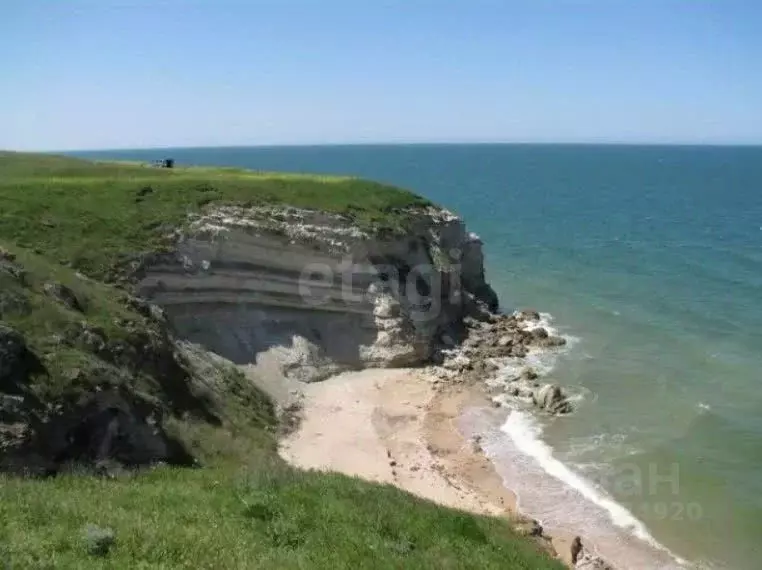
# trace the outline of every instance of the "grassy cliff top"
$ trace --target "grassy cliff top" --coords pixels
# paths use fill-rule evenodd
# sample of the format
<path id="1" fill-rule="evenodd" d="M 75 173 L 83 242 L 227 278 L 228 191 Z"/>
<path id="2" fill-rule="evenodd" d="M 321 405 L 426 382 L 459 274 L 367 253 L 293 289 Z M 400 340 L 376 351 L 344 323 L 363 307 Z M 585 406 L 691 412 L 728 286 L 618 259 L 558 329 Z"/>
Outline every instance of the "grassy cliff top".
<path id="1" fill-rule="evenodd" d="M 40 154 L 0 152 L 0 238 L 39 252 L 52 259 L 68 262 L 92 276 L 104 276 L 121 255 L 160 250 L 168 228 L 182 226 L 189 213 L 199 211 L 210 203 L 231 203 L 252 206 L 286 204 L 297 207 L 318 209 L 351 217 L 359 226 L 397 228 L 404 224 L 404 209 L 429 205 L 428 201 L 410 192 L 389 186 L 356 178 L 259 172 L 228 168 L 184 167 L 158 168 L 136 163 L 92 162 L 68 157 Z"/>

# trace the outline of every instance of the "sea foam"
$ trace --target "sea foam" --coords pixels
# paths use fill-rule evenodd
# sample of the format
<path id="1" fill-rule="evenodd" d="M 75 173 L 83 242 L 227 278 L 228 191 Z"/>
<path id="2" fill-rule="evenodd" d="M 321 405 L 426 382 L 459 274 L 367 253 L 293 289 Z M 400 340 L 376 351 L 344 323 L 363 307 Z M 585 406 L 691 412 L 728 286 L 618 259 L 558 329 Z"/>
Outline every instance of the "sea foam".
<path id="1" fill-rule="evenodd" d="M 639 538 L 648 542 L 654 546 L 660 546 L 656 540 L 649 534 L 644 524 L 625 508 L 609 497 L 592 483 L 575 473 L 553 455 L 552 448 L 542 441 L 540 437 L 542 429 L 538 421 L 526 412 L 514 410 L 509 415 L 501 429 L 505 433 L 509 436 L 519 451 L 532 458 L 541 466 L 544 471 L 578 492 L 584 497 L 607 511 L 613 523 L 621 528 L 628 529 Z"/>
<path id="2" fill-rule="evenodd" d="M 650 534 L 645 524 L 598 485 L 578 473 L 555 456 L 552 447 L 542 440 L 543 426 L 535 415 L 504 394 L 495 399 L 510 410 L 500 431 L 512 444 L 512 461 L 520 465 L 517 470 L 534 474 L 532 499 L 537 499 L 539 487 L 553 495 L 560 502 L 555 509 L 547 506 L 538 510 L 549 513 L 556 524 L 582 528 L 587 524 L 608 524 L 661 553 L 670 563 L 659 568 L 684 568 L 686 562 L 672 553 Z M 507 382 L 519 375 L 524 368 L 530 367 L 542 377 L 551 375 L 562 355 L 567 353 L 582 341 L 578 337 L 563 335 L 568 344 L 560 350 L 552 349 L 532 348 L 526 357 L 505 362 L 496 379 L 490 383 L 493 387 Z M 547 313 L 541 313 L 539 322 L 524 325 L 528 330 L 543 327 L 553 336 L 562 334 L 553 324 L 553 317 Z M 577 408 L 587 400 L 594 400 L 598 397 L 588 390 L 566 386 L 567 391 L 571 388 L 570 398 Z M 503 447 L 499 436 L 484 448 L 493 462 L 499 463 L 501 458 L 495 450 Z M 544 487 L 536 474 L 553 478 L 558 484 Z M 519 502 L 523 503 L 524 494 L 521 488 L 513 488 L 517 493 Z M 529 514 L 537 515 L 533 508 L 533 503 L 526 506 Z M 510 488 L 517 481 L 510 476 L 506 481 Z M 564 515 L 574 512 L 573 520 L 564 521 Z"/>
<path id="3" fill-rule="evenodd" d="M 565 504 L 557 505 L 556 512 L 576 513 L 581 518 L 586 518 L 590 524 L 601 519 L 602 512 L 611 524 L 666 555 L 673 563 L 667 566 L 661 564 L 659 568 L 684 568 L 687 562 L 672 553 L 651 535 L 644 523 L 597 485 L 574 471 L 555 456 L 552 448 L 542 440 L 542 425 L 531 413 L 521 410 L 511 410 L 500 431 L 509 438 L 516 452 L 522 455 L 524 462 L 529 461 L 543 473 L 560 482 L 567 492 L 553 491 Z M 498 442 L 493 441 L 487 451 L 492 461 L 499 460 L 494 451 Z M 585 532 L 585 520 L 567 521 L 569 525 L 584 525 L 580 529 Z M 533 505 L 520 505 L 532 515 Z M 555 523 L 561 525 L 565 522 L 554 515 Z M 543 487 L 543 482 L 535 480 L 533 484 L 537 487 Z M 521 489 L 518 489 L 519 501 L 522 502 Z M 594 507 L 597 512 L 593 513 L 590 507 Z M 581 502 L 589 504 L 586 508 Z"/>

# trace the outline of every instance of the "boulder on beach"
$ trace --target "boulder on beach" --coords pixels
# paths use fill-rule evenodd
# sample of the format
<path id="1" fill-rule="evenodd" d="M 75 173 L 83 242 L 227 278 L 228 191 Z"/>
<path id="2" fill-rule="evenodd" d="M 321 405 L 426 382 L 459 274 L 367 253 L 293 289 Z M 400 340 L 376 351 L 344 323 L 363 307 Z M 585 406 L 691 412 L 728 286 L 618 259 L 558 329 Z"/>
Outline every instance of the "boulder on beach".
<path id="1" fill-rule="evenodd" d="M 615 568 L 599 557 L 586 554 L 576 562 L 574 568 L 577 570 L 615 570 Z"/>
<path id="2" fill-rule="evenodd" d="M 580 537 L 576 536 L 573 541 L 571 547 L 570 551 L 571 557 L 571 564 L 576 565 L 578 561 L 583 548 L 582 542 Z"/>

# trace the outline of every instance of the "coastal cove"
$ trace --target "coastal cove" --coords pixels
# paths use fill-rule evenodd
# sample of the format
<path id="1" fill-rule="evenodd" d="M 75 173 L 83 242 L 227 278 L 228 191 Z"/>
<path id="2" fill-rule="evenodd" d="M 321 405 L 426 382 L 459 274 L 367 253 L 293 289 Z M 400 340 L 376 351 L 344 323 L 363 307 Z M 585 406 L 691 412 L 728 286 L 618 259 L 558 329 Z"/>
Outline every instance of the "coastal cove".
<path id="1" fill-rule="evenodd" d="M 0 570 L 762 570 L 762 0 L 407 2 L 26 2 L 5 2 L 0 23 L 4 78 L 0 99 Z"/>
<path id="2" fill-rule="evenodd" d="M 347 379 L 350 394 L 368 384 L 360 378 L 404 378 L 405 368 L 429 365 L 446 386 L 479 381 L 479 372 L 500 368 L 483 357 L 525 356 L 532 346 L 562 346 L 565 340 L 537 327 L 538 313 L 499 315 L 497 294 L 486 281 L 481 241 L 458 216 L 409 191 L 356 178 L 182 166 L 168 159 L 155 163 L 93 162 L 51 155 L 0 152 L 0 496 L 0 555 L 12 567 L 101 568 L 104 562 L 117 567 L 395 568 L 399 566 L 540 569 L 561 567 L 537 521 L 500 516 L 466 493 L 453 494 L 437 467 L 419 470 L 430 478 L 410 493 L 336 465 L 337 474 L 290 467 L 276 451 L 288 436 L 310 434 L 304 394 L 315 382 L 329 390 Z M 567 395 L 557 386 L 519 382 L 536 407 L 559 413 L 571 411 Z M 364 426 L 380 415 L 378 436 L 404 436 L 406 429 L 380 408 L 359 405 L 354 414 Z M 429 482 L 456 500 L 425 501 Z M 408 374 L 412 391 L 421 396 L 434 385 Z M 327 403 L 339 412 L 343 394 L 329 393 Z M 392 393 L 385 404 L 409 407 Z M 585 552 L 579 568 L 598 563 Z M 500 333 L 500 343 L 480 341 Z M 340 445 L 323 451 L 328 460 Z M 467 348 L 484 354 L 470 359 Z M 413 413 L 413 427 L 425 419 Z"/>
<path id="3" fill-rule="evenodd" d="M 552 456 L 578 476 L 597 485 L 642 522 L 652 537 L 680 557 L 712 568 L 753 569 L 759 566 L 758 536 L 762 533 L 762 489 L 757 475 L 761 457 L 762 426 L 757 411 L 762 403 L 758 385 L 762 321 L 759 293 L 762 288 L 762 199 L 758 190 L 762 174 L 762 150 L 751 147 L 632 147 L 485 145 L 179 149 L 86 153 L 87 157 L 144 160 L 171 156 L 180 164 L 224 165 L 257 169 L 356 175 L 408 187 L 462 215 L 485 242 L 487 275 L 506 311 L 529 305 L 552 314 L 554 327 L 573 342 L 561 355 L 534 363 L 548 377 L 578 394 L 577 411 L 567 417 L 510 423 L 502 451 L 498 440 L 487 445 L 500 471 L 500 455 L 527 433 L 552 450 Z M 615 525 L 591 512 L 584 497 L 568 488 L 564 496 L 570 506 L 555 513 L 538 503 L 538 515 L 546 525 L 573 528 L 591 525 L 590 515 L 601 525 Z M 532 514 L 531 500 L 519 491 L 519 505 Z M 633 488 L 633 472 L 641 474 L 640 487 Z M 663 481 L 677 472 L 678 485 Z M 538 454 L 527 462 L 537 466 Z"/>

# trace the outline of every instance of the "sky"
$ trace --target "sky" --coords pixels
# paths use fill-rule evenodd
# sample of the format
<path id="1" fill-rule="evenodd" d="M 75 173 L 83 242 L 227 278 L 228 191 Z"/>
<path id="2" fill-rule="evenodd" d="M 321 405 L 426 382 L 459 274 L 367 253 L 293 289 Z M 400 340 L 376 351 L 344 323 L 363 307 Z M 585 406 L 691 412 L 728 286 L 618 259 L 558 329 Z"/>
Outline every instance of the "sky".
<path id="1" fill-rule="evenodd" d="M 755 0 L 405 0 L 0 0 L 0 148 L 19 150 L 71 150 L 144 147 L 425 142 L 528 142 L 762 144 L 762 2 Z"/>

